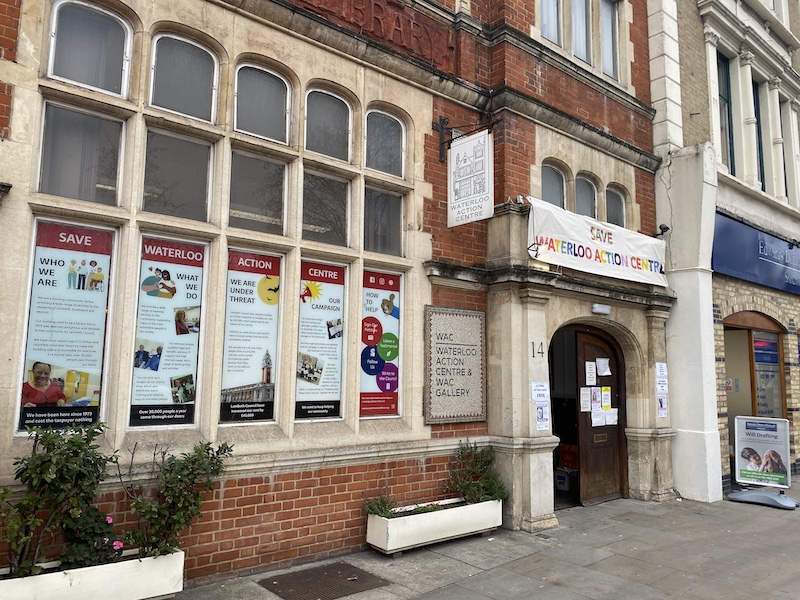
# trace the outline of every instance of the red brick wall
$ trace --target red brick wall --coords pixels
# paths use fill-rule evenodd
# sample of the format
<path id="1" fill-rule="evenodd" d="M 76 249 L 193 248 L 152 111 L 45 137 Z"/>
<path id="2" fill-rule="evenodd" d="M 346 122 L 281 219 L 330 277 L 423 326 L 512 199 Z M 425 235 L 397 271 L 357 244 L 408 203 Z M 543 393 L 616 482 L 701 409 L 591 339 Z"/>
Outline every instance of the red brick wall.
<path id="1" fill-rule="evenodd" d="M 13 91 L 13 86 L 0 81 L 0 141 L 8 138 L 10 134 L 10 127 L 11 107 Z"/>
<path id="2" fill-rule="evenodd" d="M 16 61 L 16 53 L 19 25 L 21 0 L 0 0 L 0 59 L 12 61 Z"/>
<path id="3" fill-rule="evenodd" d="M 202 516 L 180 541 L 186 553 L 185 573 L 188 580 L 206 580 L 261 571 L 279 566 L 324 558 L 364 549 L 367 522 L 362 501 L 385 493 L 395 498 L 399 505 L 438 500 L 448 497 L 443 486 L 448 477 L 450 456 L 438 457 L 390 461 L 367 465 L 330 468 L 260 477 L 230 479 L 217 483 L 202 508 Z M 122 492 L 111 492 L 100 498 L 99 507 L 113 516 L 120 529 L 135 526 L 135 519 L 127 512 L 128 504 Z"/>
<path id="4" fill-rule="evenodd" d="M 450 497 L 445 488 L 449 473 L 450 455 L 311 470 L 267 476 L 232 479 L 217 482 L 202 507 L 202 516 L 181 539 L 181 547 L 186 553 L 185 573 L 188 580 L 199 582 L 272 569 L 285 565 L 320 559 L 360 550 L 365 547 L 366 517 L 363 508 L 364 499 L 386 494 L 394 497 L 399 505 L 438 500 Z M 98 508 L 112 516 L 118 532 L 136 527 L 136 519 L 129 511 L 129 503 L 123 491 L 104 493 L 98 500 Z M 485 423 L 438 425 L 434 437 L 466 437 L 485 434 Z M 0 561 L 5 562 L 4 551 Z"/>
<path id="5" fill-rule="evenodd" d="M 636 200 L 640 207 L 641 225 L 640 232 L 647 235 L 651 234 L 657 230 L 655 200 L 655 183 L 653 174 L 638 168 L 636 174 Z"/>
<path id="6" fill-rule="evenodd" d="M 0 60 L 16 61 L 16 52 L 18 36 L 21 0 L 0 0 Z M 13 85 L 0 81 L 0 140 L 8 138 L 10 134 L 10 122 Z"/>
<path id="7" fill-rule="evenodd" d="M 426 136 L 425 157 L 425 180 L 431 183 L 434 197 L 425 199 L 425 230 L 433 235 L 433 260 L 438 260 L 461 266 L 484 266 L 487 247 L 487 225 L 485 220 L 449 229 L 447 225 L 447 176 L 446 163 L 439 162 L 439 133 L 432 129 L 430 134 Z M 440 115 L 449 119 L 449 126 L 459 126 L 463 129 L 468 129 L 470 124 L 477 125 L 480 121 L 480 114 L 457 107 L 435 97 L 433 115 L 437 122 Z"/>

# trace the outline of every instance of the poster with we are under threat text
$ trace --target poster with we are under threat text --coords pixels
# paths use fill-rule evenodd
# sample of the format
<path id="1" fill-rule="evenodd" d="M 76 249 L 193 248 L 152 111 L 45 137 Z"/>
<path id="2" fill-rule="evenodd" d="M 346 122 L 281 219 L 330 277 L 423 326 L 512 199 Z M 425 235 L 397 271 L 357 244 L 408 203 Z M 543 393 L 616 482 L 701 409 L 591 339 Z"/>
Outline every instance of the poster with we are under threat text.
<path id="1" fill-rule="evenodd" d="M 34 426 L 61 428 L 71 425 L 96 422 L 99 418 L 108 304 L 113 235 L 111 231 L 39 220 L 37 228 L 22 386 L 20 398 L 19 430 Z"/>
<path id="2" fill-rule="evenodd" d="M 130 417 L 130 426 L 153 426 L 193 424 L 196 398 L 203 271 L 206 246 L 164 239 L 143 238 L 139 281 L 139 300 L 135 346 L 131 351 L 133 378 Z"/>
<path id="3" fill-rule="evenodd" d="M 220 412 L 220 422 L 244 422 L 270 420 L 274 418 L 275 398 L 275 368 L 278 349 L 277 343 L 278 335 L 281 257 L 234 250 L 229 250 L 223 366 Z"/>

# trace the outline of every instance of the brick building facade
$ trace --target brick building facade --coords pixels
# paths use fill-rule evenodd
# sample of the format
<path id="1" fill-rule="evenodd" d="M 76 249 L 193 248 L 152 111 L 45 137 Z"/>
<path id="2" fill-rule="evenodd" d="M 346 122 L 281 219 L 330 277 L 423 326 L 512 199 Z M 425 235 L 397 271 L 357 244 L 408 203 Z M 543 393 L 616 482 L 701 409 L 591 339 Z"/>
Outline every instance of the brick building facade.
<path id="1" fill-rule="evenodd" d="M 85 419 L 105 421 L 108 449 L 167 444 L 179 452 L 204 439 L 234 443 L 234 459 L 185 540 L 187 577 L 200 580 L 346 552 L 364 545 L 363 499 L 386 491 L 404 502 L 442 499 L 448 460 L 463 439 L 493 445 L 511 497 L 504 507 L 504 527 L 532 531 L 556 524 L 556 469 L 574 468 L 573 500 L 588 502 L 623 496 L 657 500 L 672 495 L 671 414 L 659 412 L 655 386 L 658 366 L 666 364 L 665 323 L 675 299 L 649 258 L 654 278 L 634 280 L 550 261 L 531 250 L 530 217 L 551 205 L 610 246 L 613 239 L 656 250 L 655 171 L 646 0 L 590 0 L 590 11 L 551 11 L 554 1 L 441 2 L 178 2 L 27 0 L 12 28 L 29 43 L 0 59 L 0 81 L 14 92 L 0 164 L 0 179 L 14 185 L 0 207 L 4 225 L 18 234 L 2 267 L 0 310 L 6 317 L 2 343 L 8 360 L 0 445 L 4 457 L 23 455 L 28 446 L 23 426 Z M 477 419 L 428 419 L 426 306 L 472 311 L 485 317 L 485 388 Z M 492 126 L 494 217 L 448 229 L 448 161 L 440 162 L 440 117 L 451 127 L 448 138 Z M 381 299 L 380 323 L 396 343 L 377 347 L 385 371 L 371 373 L 364 324 L 372 314 L 370 289 Z M 19 400 L 44 362 L 67 406 Z M 241 390 L 258 382 L 274 386 L 274 403 L 222 403 L 220 390 Z M 122 493 L 109 482 L 100 503 L 124 527 L 127 507 Z M 551 389 L 545 417 L 533 411 L 531 384 Z M 12 482 L 9 457 L 0 466 L 3 483 Z"/>

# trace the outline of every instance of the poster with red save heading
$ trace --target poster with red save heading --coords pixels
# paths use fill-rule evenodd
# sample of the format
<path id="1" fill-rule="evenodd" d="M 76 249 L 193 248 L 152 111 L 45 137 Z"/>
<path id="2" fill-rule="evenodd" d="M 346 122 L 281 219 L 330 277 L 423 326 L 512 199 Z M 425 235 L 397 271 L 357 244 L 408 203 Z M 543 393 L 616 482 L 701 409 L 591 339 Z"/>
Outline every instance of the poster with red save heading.
<path id="1" fill-rule="evenodd" d="M 71 425 L 92 423 L 99 419 L 103 369 L 104 343 L 106 336 L 111 261 L 114 235 L 111 231 L 44 221 L 38 222 L 32 279 L 27 339 L 20 403 L 19 430 L 34 426 L 61 428 Z"/>
<path id="2" fill-rule="evenodd" d="M 378 416 L 393 416 L 398 414 L 399 353 L 400 292 L 401 275 L 365 270 L 363 278 L 363 302 L 361 328 L 361 336 L 362 348 L 360 358 L 361 371 L 360 384 L 360 417 Z"/>

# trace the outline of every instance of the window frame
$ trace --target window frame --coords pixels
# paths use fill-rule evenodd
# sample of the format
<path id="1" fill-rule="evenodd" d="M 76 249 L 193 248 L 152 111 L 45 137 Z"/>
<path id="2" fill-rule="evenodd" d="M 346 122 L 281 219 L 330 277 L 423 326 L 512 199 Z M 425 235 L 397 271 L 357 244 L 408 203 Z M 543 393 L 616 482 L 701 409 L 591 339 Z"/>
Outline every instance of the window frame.
<path id="1" fill-rule="evenodd" d="M 539 25 L 542 37 L 550 42 L 563 48 L 563 36 L 561 31 L 562 23 L 562 0 L 541 0 L 539 5 L 541 17 Z M 546 22 L 546 18 L 549 16 L 550 12 L 554 13 L 555 23 Z M 548 36 L 546 32 L 552 31 L 551 30 L 555 32 L 556 40 Z M 547 3 L 547 8 L 550 9 L 554 8 L 556 10 L 545 10 L 545 3 Z"/>
<path id="2" fill-rule="evenodd" d="M 405 123 L 402 119 L 391 113 L 378 108 L 371 108 L 366 111 L 364 119 L 364 165 L 367 170 L 387 176 L 405 180 L 406 173 L 407 157 L 407 131 Z M 400 124 L 401 137 L 400 160 L 401 160 L 400 171 L 400 175 L 396 175 L 367 165 L 367 149 L 369 134 L 368 122 L 369 114 L 378 113 L 395 121 Z"/>
<path id="3" fill-rule="evenodd" d="M 620 42 L 619 38 L 620 34 L 620 12 L 619 8 L 620 0 L 600 0 L 600 20 L 601 70 L 604 75 L 610 77 L 616 81 L 620 81 Z M 614 71 L 609 73 L 609 66 L 606 60 L 607 50 L 610 52 L 612 61 L 611 67 Z M 609 10 L 614 12 L 610 15 L 613 18 L 608 22 Z M 611 27 L 611 31 L 606 31 L 607 23 Z M 608 50 L 608 44 L 612 45 Z"/>
<path id="4" fill-rule="evenodd" d="M 627 207 L 626 194 L 619 188 L 613 185 L 607 185 L 605 192 L 605 222 L 624 228 L 627 228 Z M 609 202 L 609 193 L 613 194 L 619 198 L 622 218 L 622 223 L 615 223 L 609 220 L 608 212 Z"/>
<path id="5" fill-rule="evenodd" d="M 364 188 L 362 209 L 363 233 L 361 237 L 364 251 L 372 253 L 401 258 L 404 257 L 405 249 L 405 240 L 404 229 L 406 201 L 406 193 L 366 182 Z M 388 194 L 396 196 L 399 206 L 399 217 L 397 225 L 397 232 L 399 239 L 399 247 L 397 253 L 367 248 L 367 221 L 366 217 L 367 209 L 367 194 L 369 190 L 383 194 Z"/>
<path id="6" fill-rule="evenodd" d="M 278 235 L 285 236 L 287 229 L 287 215 L 289 191 L 288 186 L 289 177 L 288 173 L 290 165 L 286 161 L 273 157 L 266 156 L 255 152 L 234 147 L 230 149 L 230 161 L 227 209 L 227 214 L 228 226 L 249 231 L 267 235 Z M 283 179 L 282 184 L 280 226 L 281 232 L 277 234 L 230 224 L 231 212 L 231 200 L 233 188 L 233 161 L 236 154 L 240 155 L 244 157 L 270 163 L 279 164 L 283 166 Z M 237 217 L 243 219 L 246 217 Z"/>
<path id="7" fill-rule="evenodd" d="M 133 29 L 127 21 L 115 13 L 100 6 L 78 0 L 58 0 L 53 5 L 51 12 L 51 18 L 49 34 L 50 38 L 47 68 L 47 78 L 67 83 L 127 100 L 130 88 L 131 63 L 133 39 Z M 58 75 L 53 72 L 55 64 L 57 38 L 58 34 L 57 29 L 60 10 L 67 5 L 74 5 L 82 7 L 87 10 L 97 12 L 115 20 L 122 25 L 125 35 L 125 42 L 123 46 L 123 56 L 120 94 L 112 91 L 94 86 Z"/>
<path id="8" fill-rule="evenodd" d="M 205 46 L 187 37 L 165 31 L 154 36 L 151 45 L 151 58 L 149 66 L 150 74 L 147 107 L 162 110 L 172 114 L 217 126 L 216 120 L 219 85 L 219 59 L 215 53 Z M 165 37 L 186 43 L 202 50 L 211 56 L 213 65 L 211 97 L 211 108 L 209 120 L 172 109 L 154 104 L 153 99 L 155 88 L 156 65 L 158 54 L 158 42 Z"/>
<path id="9" fill-rule="evenodd" d="M 353 137 L 354 115 L 354 109 L 351 103 L 343 96 L 323 87 L 309 87 L 306 91 L 304 101 L 304 124 L 303 149 L 308 152 L 312 152 L 316 155 L 347 163 L 351 163 L 353 158 Z M 348 108 L 347 135 L 347 158 L 344 159 L 309 148 L 308 145 L 309 138 L 308 133 L 308 98 L 313 93 L 321 93 L 326 94 L 341 101 Z"/>
<path id="10" fill-rule="evenodd" d="M 78 105 L 73 105 L 62 102 L 58 102 L 45 99 L 42 105 L 39 145 L 39 155 L 37 173 L 36 192 L 77 201 L 108 206 L 119 206 L 121 201 L 120 192 L 122 185 L 125 160 L 125 143 L 127 131 L 127 120 L 89 110 Z M 120 123 L 120 131 L 115 186 L 115 203 L 110 205 L 80 198 L 76 198 L 42 191 L 42 181 L 44 172 L 45 148 L 45 134 L 47 126 L 46 114 L 48 106 L 51 106 L 85 115 Z"/>
<path id="11" fill-rule="evenodd" d="M 726 166 L 731 175 L 736 176 L 736 169 L 733 121 L 733 103 L 731 81 L 730 59 L 717 50 L 718 94 L 720 125 L 720 162 Z"/>
<path id="12" fill-rule="evenodd" d="M 147 126 L 144 133 L 144 153 L 142 162 L 141 181 L 141 200 L 138 207 L 139 211 L 152 215 L 157 215 L 161 217 L 186 219 L 198 223 L 209 223 L 212 207 L 211 201 L 214 181 L 214 169 L 216 144 L 212 141 L 199 137 L 174 132 L 164 128 Z M 200 220 L 173 214 L 147 210 L 144 205 L 147 168 L 148 137 L 151 132 L 158 135 L 174 138 L 195 144 L 208 146 L 209 148 L 204 200 L 205 204 L 205 218 Z"/>
<path id="13" fill-rule="evenodd" d="M 584 173 L 581 173 L 575 177 L 574 187 L 575 191 L 575 198 L 574 213 L 588 218 L 597 219 L 599 218 L 598 211 L 598 186 L 593 178 Z M 593 211 L 591 215 L 586 215 L 578 211 L 579 193 L 579 182 L 586 182 L 593 192 L 592 196 L 593 200 L 592 205 Z"/>
<path id="14" fill-rule="evenodd" d="M 307 242 L 323 244 L 336 248 L 352 248 L 352 234 L 351 236 L 353 205 L 354 201 L 353 194 L 354 181 L 344 175 L 339 175 L 315 168 L 309 163 L 308 169 L 304 167 L 299 190 L 302 200 L 300 210 L 300 236 L 298 241 L 302 244 Z M 307 230 L 312 232 L 317 225 L 305 222 L 306 196 L 305 190 L 307 175 L 327 180 L 333 180 L 345 184 L 345 209 L 344 240 L 343 245 L 306 237 L 303 232 Z"/>
<path id="15" fill-rule="evenodd" d="M 542 200 L 550 204 L 561 208 L 567 210 L 567 178 L 563 170 L 552 164 L 546 163 L 541 166 L 543 174 L 545 169 L 550 170 L 558 174 L 561 180 L 561 205 L 555 204 L 546 199 L 545 198 L 544 176 L 542 176 Z"/>
<path id="16" fill-rule="evenodd" d="M 763 127 L 761 95 L 762 85 L 756 79 L 752 79 L 753 109 L 753 115 L 755 120 L 756 138 L 755 157 L 756 155 L 756 171 L 758 175 L 760 184 L 760 189 L 766 192 L 765 154 L 768 150 L 764 145 L 764 127 Z"/>
<path id="17" fill-rule="evenodd" d="M 286 146 L 290 145 L 291 133 L 290 128 L 291 124 L 292 102 L 292 87 L 288 79 L 279 73 L 275 71 L 254 63 L 245 62 L 238 65 L 235 70 L 234 77 L 234 91 L 233 122 L 232 126 L 234 131 Z M 284 126 L 285 140 L 280 140 L 272 138 L 240 128 L 238 122 L 239 90 L 239 74 L 243 68 L 250 68 L 261 71 L 278 79 L 285 85 L 285 104 L 286 108 L 284 118 Z"/>
<path id="18" fill-rule="evenodd" d="M 592 4 L 591 0 L 572 0 L 572 53 L 575 58 L 587 64 L 592 65 L 593 63 L 592 57 L 593 25 L 592 21 L 593 17 Z M 583 35 L 579 37 L 585 42 L 585 50 L 586 56 L 581 56 L 576 52 L 578 33 Z M 586 9 L 581 23 L 576 17 L 575 6 L 582 6 Z M 577 29 L 579 25 L 583 26 L 581 32 Z"/>

